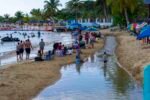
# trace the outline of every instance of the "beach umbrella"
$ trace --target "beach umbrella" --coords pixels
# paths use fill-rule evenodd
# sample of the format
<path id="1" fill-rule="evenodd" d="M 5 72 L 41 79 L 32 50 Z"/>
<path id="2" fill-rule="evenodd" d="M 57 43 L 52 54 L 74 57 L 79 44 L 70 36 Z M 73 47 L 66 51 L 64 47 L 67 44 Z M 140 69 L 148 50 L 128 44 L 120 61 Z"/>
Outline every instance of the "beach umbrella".
<path id="1" fill-rule="evenodd" d="M 148 25 L 146 24 L 148 23 L 144 22 L 139 26 L 142 28 L 146 26 Z"/>
<path id="2" fill-rule="evenodd" d="M 83 26 L 81 24 L 77 23 L 72 23 L 74 24 L 70 24 L 67 28 L 72 29 L 81 28 Z"/>
<path id="3" fill-rule="evenodd" d="M 72 23 L 74 24 L 70 24 L 70 26 L 79 27 L 82 25 L 78 23 Z"/>
<path id="4" fill-rule="evenodd" d="M 81 28 L 79 29 L 83 31 L 87 29 L 87 27 L 81 27 Z"/>
<path id="5" fill-rule="evenodd" d="M 147 25 L 143 27 L 142 30 L 142 31 L 147 29 L 150 30 L 150 25 Z"/>
<path id="6" fill-rule="evenodd" d="M 100 31 L 96 28 L 92 27 L 85 29 L 85 31 L 91 31 L 89 32 L 94 31 Z"/>
<path id="7" fill-rule="evenodd" d="M 92 22 L 94 23 L 89 22 L 91 23 L 82 23 L 82 26 L 87 27 L 100 27 L 100 25 L 99 24 Z"/>
<path id="8" fill-rule="evenodd" d="M 150 29 L 146 29 L 142 31 L 137 37 L 138 40 L 148 37 L 150 37 Z"/>

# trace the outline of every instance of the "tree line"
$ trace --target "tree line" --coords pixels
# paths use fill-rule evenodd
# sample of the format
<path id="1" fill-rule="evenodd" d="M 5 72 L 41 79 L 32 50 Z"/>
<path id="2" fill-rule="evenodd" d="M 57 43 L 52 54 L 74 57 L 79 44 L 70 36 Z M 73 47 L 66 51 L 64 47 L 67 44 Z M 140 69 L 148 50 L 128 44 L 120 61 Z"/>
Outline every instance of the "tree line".
<path id="1" fill-rule="evenodd" d="M 114 20 L 114 24 L 118 24 L 125 25 L 130 23 L 136 21 L 144 20 L 148 15 L 148 10 L 146 6 L 145 4 L 144 6 L 143 0 L 95 0 L 83 0 L 85 1 L 79 0 L 71 0 L 66 3 L 65 8 L 61 9 L 62 10 L 58 9 L 59 6 L 63 6 L 61 5 L 59 0 L 45 0 L 43 9 L 37 8 L 39 9 L 32 9 L 29 14 L 26 14 L 21 11 L 18 11 L 14 14 L 16 15 L 12 17 L 11 18 L 9 14 L 5 14 L 4 16 L 0 16 L 0 22 L 9 22 L 14 23 L 18 21 L 22 21 L 27 23 L 34 20 L 34 21 L 47 20 L 61 20 L 59 19 L 66 20 L 71 19 L 88 18 L 92 19 L 99 18 L 107 18 L 105 19 L 112 17 Z"/>

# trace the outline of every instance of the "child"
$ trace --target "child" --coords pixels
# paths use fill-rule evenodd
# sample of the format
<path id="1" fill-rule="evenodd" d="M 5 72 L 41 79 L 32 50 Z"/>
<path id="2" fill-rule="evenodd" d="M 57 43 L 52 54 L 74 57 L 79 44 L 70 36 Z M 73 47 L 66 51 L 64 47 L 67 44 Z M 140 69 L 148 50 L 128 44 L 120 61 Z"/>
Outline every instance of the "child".
<path id="1" fill-rule="evenodd" d="M 36 58 L 35 56 L 35 61 L 44 61 L 42 57 L 42 54 L 40 50 L 38 50 L 38 53 Z"/>

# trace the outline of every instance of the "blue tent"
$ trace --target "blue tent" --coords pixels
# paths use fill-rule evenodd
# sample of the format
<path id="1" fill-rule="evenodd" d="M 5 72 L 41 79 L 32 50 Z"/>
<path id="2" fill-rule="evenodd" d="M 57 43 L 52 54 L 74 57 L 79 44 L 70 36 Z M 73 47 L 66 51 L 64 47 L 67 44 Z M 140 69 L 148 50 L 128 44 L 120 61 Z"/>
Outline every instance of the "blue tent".
<path id="1" fill-rule="evenodd" d="M 71 29 L 80 28 L 82 27 L 81 24 L 77 23 L 72 23 L 74 24 L 70 24 L 67 28 Z"/>
<path id="2" fill-rule="evenodd" d="M 82 26 L 87 27 L 100 27 L 100 25 L 99 24 L 90 22 L 91 23 L 82 23 Z"/>
<path id="3" fill-rule="evenodd" d="M 150 30 L 150 25 L 146 25 L 148 26 L 144 26 L 142 29 L 142 31 L 146 30 L 146 29 Z"/>
<path id="4" fill-rule="evenodd" d="M 70 26 L 81 26 L 81 24 L 77 23 L 72 23 L 74 24 L 70 24 Z"/>
<path id="5" fill-rule="evenodd" d="M 150 37 L 150 29 L 146 29 L 142 31 L 137 37 L 138 40 L 148 37 Z"/>
<path id="6" fill-rule="evenodd" d="M 92 27 L 90 28 L 85 29 L 85 31 L 100 31 L 97 29 Z"/>
<path id="7" fill-rule="evenodd" d="M 83 31 L 87 29 L 87 27 L 81 27 L 81 28 L 79 29 Z"/>

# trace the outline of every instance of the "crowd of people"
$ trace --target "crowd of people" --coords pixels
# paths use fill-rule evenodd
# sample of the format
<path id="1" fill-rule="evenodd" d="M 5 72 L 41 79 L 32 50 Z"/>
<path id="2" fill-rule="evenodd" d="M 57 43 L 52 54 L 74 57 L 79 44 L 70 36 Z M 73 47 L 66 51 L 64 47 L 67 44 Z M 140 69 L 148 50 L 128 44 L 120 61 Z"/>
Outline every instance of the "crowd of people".
<path id="1" fill-rule="evenodd" d="M 17 61 L 19 61 L 23 60 L 23 55 L 25 51 L 26 54 L 26 59 L 29 59 L 31 50 L 32 49 L 32 45 L 29 39 L 25 40 L 27 41 L 19 41 L 16 47 Z"/>
<path id="2" fill-rule="evenodd" d="M 79 49 L 93 48 L 94 48 L 94 42 L 96 42 L 96 38 L 101 38 L 101 33 L 99 32 L 100 33 L 90 32 L 83 32 L 86 34 L 84 34 L 79 30 L 75 30 L 77 31 L 72 32 L 72 35 L 75 40 L 74 45 L 73 43 L 73 47 L 76 51 L 76 63 L 80 63 L 81 59 L 80 58 L 81 50 Z"/>
<path id="3" fill-rule="evenodd" d="M 94 42 L 95 42 L 97 37 L 100 38 L 101 38 L 101 33 L 95 34 L 97 33 L 91 32 L 86 32 L 85 34 L 81 34 L 81 31 L 79 30 L 74 30 L 76 31 L 72 32 L 72 36 L 74 39 L 74 40 L 71 46 L 66 46 L 60 42 L 55 42 L 53 45 L 53 50 L 50 50 L 46 52 L 44 51 L 45 45 L 45 43 L 43 39 L 42 38 L 39 44 L 39 49 L 37 53 L 37 57 L 35 57 L 35 61 L 41 61 L 53 59 L 51 58 L 55 56 L 62 57 L 67 55 L 71 55 L 73 52 L 74 49 L 76 53 L 76 60 L 79 62 L 80 59 L 81 49 L 92 48 L 94 48 Z M 21 61 L 23 60 L 23 56 L 24 52 L 26 53 L 26 57 L 27 61 L 29 59 L 32 47 L 32 44 L 30 40 L 28 39 L 25 41 L 19 41 L 16 47 L 17 61 Z"/>

